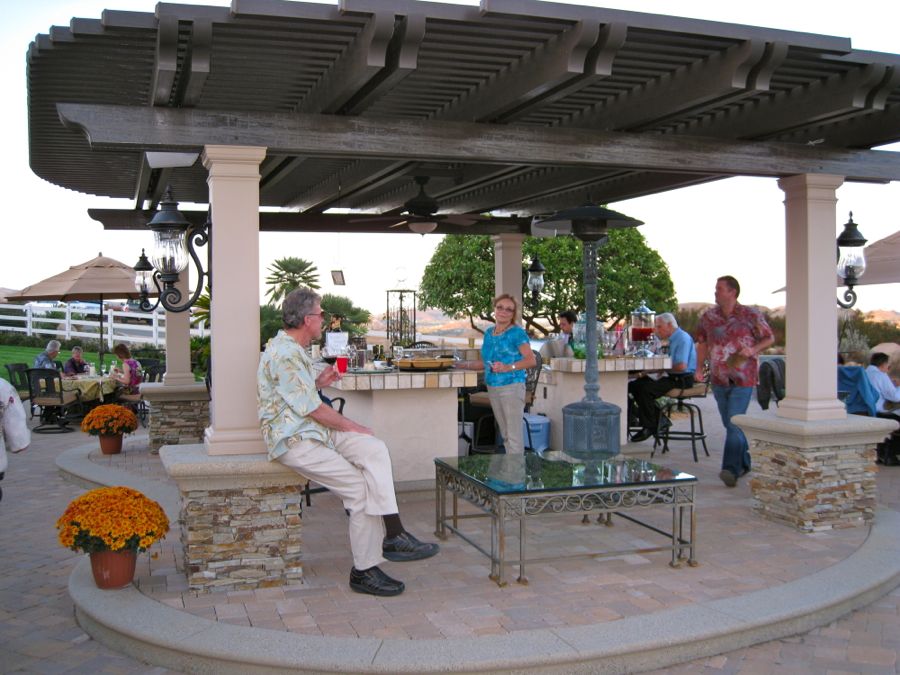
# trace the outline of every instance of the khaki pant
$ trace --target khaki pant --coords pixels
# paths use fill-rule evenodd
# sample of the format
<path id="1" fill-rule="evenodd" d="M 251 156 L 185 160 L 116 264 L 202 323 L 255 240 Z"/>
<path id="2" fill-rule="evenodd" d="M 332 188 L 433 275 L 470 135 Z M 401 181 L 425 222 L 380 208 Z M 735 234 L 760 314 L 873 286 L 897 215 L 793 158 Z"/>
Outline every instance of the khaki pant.
<path id="1" fill-rule="evenodd" d="M 507 454 L 524 454 L 523 420 L 525 401 L 525 383 L 516 383 L 508 385 L 494 387 L 488 386 L 488 393 L 493 413 L 503 439 L 505 449 Z"/>
<path id="2" fill-rule="evenodd" d="M 354 567 L 361 571 L 384 562 L 382 544 L 385 533 L 382 516 L 398 513 L 389 452 L 384 442 L 370 435 L 348 432 L 333 432 L 336 450 L 314 440 L 289 439 L 286 452 L 277 460 L 327 489 L 341 498 L 344 506 L 349 512 L 349 534 Z"/>

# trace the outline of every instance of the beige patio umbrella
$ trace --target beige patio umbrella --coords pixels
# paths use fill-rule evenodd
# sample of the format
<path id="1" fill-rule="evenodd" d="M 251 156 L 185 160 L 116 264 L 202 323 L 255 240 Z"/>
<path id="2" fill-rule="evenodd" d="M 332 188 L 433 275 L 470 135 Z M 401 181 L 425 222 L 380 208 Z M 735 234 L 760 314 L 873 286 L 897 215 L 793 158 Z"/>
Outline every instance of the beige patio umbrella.
<path id="1" fill-rule="evenodd" d="M 104 315 L 102 308 L 104 299 L 134 299 L 140 297 L 134 285 L 135 275 L 133 267 L 109 257 L 105 257 L 101 254 L 88 261 L 71 267 L 65 271 L 38 282 L 8 296 L 11 301 L 53 300 L 66 301 L 100 301 L 100 362 L 103 363 L 104 349 L 103 331 Z"/>

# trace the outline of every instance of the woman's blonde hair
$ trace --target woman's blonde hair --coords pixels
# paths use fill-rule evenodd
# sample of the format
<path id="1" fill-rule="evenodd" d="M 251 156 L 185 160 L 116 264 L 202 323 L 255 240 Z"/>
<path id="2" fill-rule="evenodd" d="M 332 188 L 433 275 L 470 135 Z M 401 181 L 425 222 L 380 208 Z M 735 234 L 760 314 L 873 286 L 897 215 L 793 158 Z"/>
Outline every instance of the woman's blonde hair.
<path id="1" fill-rule="evenodd" d="M 510 294 L 505 293 L 495 297 L 492 303 L 492 307 L 495 308 L 499 301 L 506 299 L 511 301 L 515 309 L 513 313 L 512 321 L 516 320 L 518 313 L 518 302 L 516 298 Z"/>

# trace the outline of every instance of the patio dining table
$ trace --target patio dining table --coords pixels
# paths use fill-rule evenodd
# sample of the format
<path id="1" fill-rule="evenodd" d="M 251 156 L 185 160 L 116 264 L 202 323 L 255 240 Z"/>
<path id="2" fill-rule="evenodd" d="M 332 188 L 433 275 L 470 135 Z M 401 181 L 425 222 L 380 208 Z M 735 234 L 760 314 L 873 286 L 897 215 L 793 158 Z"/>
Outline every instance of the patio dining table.
<path id="1" fill-rule="evenodd" d="M 84 375 L 79 375 L 74 378 L 66 378 L 62 379 L 62 387 L 63 391 L 79 391 L 81 394 L 81 399 L 86 402 L 95 401 L 103 401 L 105 396 L 114 392 L 118 383 L 109 377 Z"/>

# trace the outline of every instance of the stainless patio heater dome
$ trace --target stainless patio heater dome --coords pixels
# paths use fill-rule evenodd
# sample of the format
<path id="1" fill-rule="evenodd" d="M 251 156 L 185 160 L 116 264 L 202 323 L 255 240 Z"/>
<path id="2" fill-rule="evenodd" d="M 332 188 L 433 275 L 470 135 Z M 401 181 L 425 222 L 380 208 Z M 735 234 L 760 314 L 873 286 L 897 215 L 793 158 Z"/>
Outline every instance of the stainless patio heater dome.
<path id="1" fill-rule="evenodd" d="M 536 219 L 532 224 L 532 236 L 547 236 L 572 235 L 583 242 L 583 265 L 586 319 L 585 397 L 580 401 L 563 406 L 563 420 L 564 452 L 571 457 L 593 463 L 619 454 L 620 448 L 619 436 L 621 411 L 618 406 L 602 401 L 599 396 L 599 375 L 597 359 L 598 332 L 597 327 L 597 247 L 607 242 L 607 230 L 640 226 L 643 222 L 617 212 L 595 205 L 587 205 L 560 211 L 545 219 Z"/>

